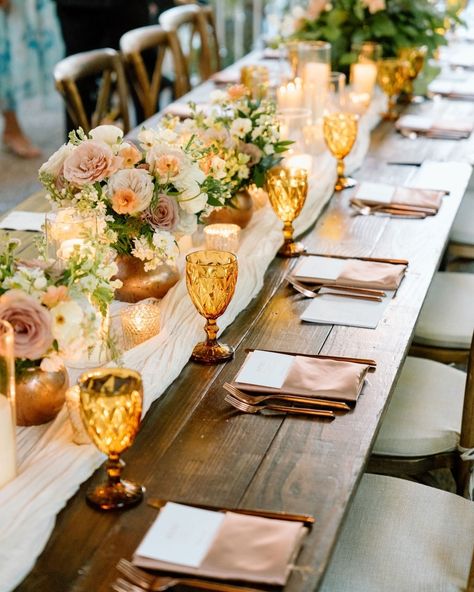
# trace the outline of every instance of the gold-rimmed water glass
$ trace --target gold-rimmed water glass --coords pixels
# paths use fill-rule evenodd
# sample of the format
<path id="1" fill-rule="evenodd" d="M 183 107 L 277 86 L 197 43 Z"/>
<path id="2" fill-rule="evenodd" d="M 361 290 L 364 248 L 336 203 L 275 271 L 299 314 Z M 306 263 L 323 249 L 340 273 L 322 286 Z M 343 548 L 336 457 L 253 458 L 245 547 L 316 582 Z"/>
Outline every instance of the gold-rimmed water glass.
<path id="1" fill-rule="evenodd" d="M 406 102 L 419 102 L 424 99 L 421 97 L 414 97 L 414 82 L 422 70 L 424 65 L 427 54 L 427 46 L 421 46 L 419 47 L 404 47 L 399 49 L 397 53 L 399 58 L 409 63 L 409 70 L 403 91 L 406 97 Z"/>
<path id="2" fill-rule="evenodd" d="M 398 118 L 398 114 L 396 108 L 396 98 L 402 91 L 408 79 L 410 68 L 408 61 L 397 58 L 388 58 L 377 61 L 377 81 L 382 90 L 388 97 L 388 104 L 387 111 L 382 115 L 385 120 L 394 120 Z"/>
<path id="3" fill-rule="evenodd" d="M 203 250 L 190 253 L 186 256 L 186 285 L 192 301 L 199 313 L 206 318 L 205 330 L 207 337 L 205 341 L 197 344 L 194 348 L 191 359 L 199 363 L 208 364 L 214 364 L 224 362 L 232 358 L 234 350 L 231 346 L 223 343 L 217 339 L 218 327 L 216 321 L 226 310 L 234 293 L 238 275 L 237 257 L 232 253 L 226 251 L 210 250 Z"/>
<path id="4" fill-rule="evenodd" d="M 272 207 L 278 217 L 283 223 L 283 232 L 284 242 L 278 253 L 282 257 L 296 257 L 305 251 L 304 245 L 299 242 L 295 242 L 293 237 L 294 233 L 293 222 L 299 215 L 305 203 L 308 191 L 308 170 L 301 168 L 292 168 L 279 166 L 274 168 L 267 172 L 266 176 L 265 187 Z"/>
<path id="5" fill-rule="evenodd" d="M 143 488 L 139 484 L 120 478 L 124 463 L 119 456 L 131 446 L 139 430 L 142 410 L 143 394 L 142 380 L 138 372 L 124 368 L 104 368 L 90 371 L 81 375 L 78 382 L 80 401 L 80 410 L 83 423 L 92 441 L 100 451 L 108 455 L 106 466 L 107 481 L 88 491 L 86 495 L 87 502 L 93 507 L 104 511 L 126 509 L 140 503 L 143 498 Z"/>
<path id="6" fill-rule="evenodd" d="M 344 175 L 345 171 L 344 158 L 349 154 L 353 147 L 357 137 L 358 129 L 358 115 L 350 112 L 336 112 L 325 116 L 323 122 L 323 132 L 325 141 L 331 153 L 337 160 L 337 180 L 335 186 L 335 191 L 340 191 L 355 186 L 357 182 L 353 179 Z"/>

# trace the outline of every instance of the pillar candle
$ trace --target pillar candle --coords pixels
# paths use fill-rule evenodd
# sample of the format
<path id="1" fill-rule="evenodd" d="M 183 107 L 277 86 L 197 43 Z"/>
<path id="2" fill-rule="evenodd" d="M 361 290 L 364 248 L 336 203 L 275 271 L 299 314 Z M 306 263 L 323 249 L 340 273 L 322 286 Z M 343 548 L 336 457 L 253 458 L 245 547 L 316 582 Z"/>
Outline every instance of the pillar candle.
<path id="1" fill-rule="evenodd" d="M 280 86 L 277 92 L 277 103 L 279 109 L 299 108 L 302 106 L 303 98 L 303 91 L 301 79 L 297 78 L 293 82 L 289 82 L 288 84 Z"/>
<path id="2" fill-rule="evenodd" d="M 10 403 L 8 399 L 5 395 L 0 394 L 0 488 L 16 476 L 16 459 L 15 436 L 15 427 L 13 421 L 13 415 Z"/>
<path id="3" fill-rule="evenodd" d="M 377 66 L 373 63 L 356 63 L 351 65 L 351 83 L 353 90 L 356 94 L 367 94 L 372 95 L 376 80 L 377 74 Z"/>

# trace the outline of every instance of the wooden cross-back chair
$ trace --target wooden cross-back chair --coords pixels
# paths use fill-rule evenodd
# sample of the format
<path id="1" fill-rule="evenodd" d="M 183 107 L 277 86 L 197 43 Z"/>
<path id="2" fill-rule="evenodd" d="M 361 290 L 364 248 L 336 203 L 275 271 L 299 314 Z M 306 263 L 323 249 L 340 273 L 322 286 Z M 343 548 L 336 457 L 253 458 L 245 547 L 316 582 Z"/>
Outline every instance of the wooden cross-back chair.
<path id="1" fill-rule="evenodd" d="M 159 25 L 153 25 L 132 30 L 124 34 L 120 40 L 120 46 L 123 58 L 126 65 L 128 74 L 142 108 L 145 119 L 151 117 L 158 109 L 159 96 L 162 88 L 163 70 L 165 56 L 168 52 L 172 59 L 173 75 L 174 98 L 178 98 L 190 91 L 190 83 L 185 59 L 175 32 L 165 30 Z M 156 50 L 151 79 L 143 57 L 143 51 Z"/>
<path id="2" fill-rule="evenodd" d="M 75 54 L 62 60 L 55 66 L 54 75 L 56 87 L 65 100 L 66 107 L 75 127 L 82 127 L 86 133 L 98 125 L 106 123 L 118 125 L 126 134 L 130 129 L 130 123 L 128 105 L 128 95 L 127 84 L 120 56 L 118 52 L 110 48 L 104 48 Z M 86 97 L 81 96 L 81 86 L 88 79 L 87 92 L 92 88 L 90 82 L 95 78 L 99 80 L 98 86 L 97 97 L 92 115 L 88 117 L 85 107 Z M 97 83 L 93 82 L 93 86 Z"/>
<path id="3" fill-rule="evenodd" d="M 458 493 L 464 493 L 472 465 L 472 461 L 463 461 L 460 457 L 460 452 L 455 448 L 457 439 L 456 432 L 460 432 L 459 441 L 460 450 L 474 449 L 474 336 L 473 334 L 467 368 L 467 375 L 457 369 L 429 360 L 421 360 L 417 358 L 407 358 L 408 368 L 402 368 L 402 373 L 383 421 L 368 467 L 369 472 L 395 476 L 410 476 L 414 477 L 435 469 L 446 468 L 451 469 L 456 480 Z M 414 413 L 424 413 L 425 417 L 418 420 Z M 459 421 L 462 409 L 462 418 L 459 426 L 454 424 Z M 407 424 L 413 424 L 413 428 L 407 428 Z"/>
<path id="4" fill-rule="evenodd" d="M 191 72 L 196 51 L 194 44 L 195 36 L 199 38 L 198 59 L 198 69 L 201 82 L 206 80 L 213 74 L 221 69 L 220 55 L 214 13 L 211 7 L 192 4 L 186 4 L 181 6 L 177 6 L 161 13 L 159 20 L 160 24 L 165 30 L 176 32 L 181 44 L 183 44 L 181 32 L 186 27 L 190 28 L 189 51 L 182 50 L 188 62 L 189 72 Z"/>

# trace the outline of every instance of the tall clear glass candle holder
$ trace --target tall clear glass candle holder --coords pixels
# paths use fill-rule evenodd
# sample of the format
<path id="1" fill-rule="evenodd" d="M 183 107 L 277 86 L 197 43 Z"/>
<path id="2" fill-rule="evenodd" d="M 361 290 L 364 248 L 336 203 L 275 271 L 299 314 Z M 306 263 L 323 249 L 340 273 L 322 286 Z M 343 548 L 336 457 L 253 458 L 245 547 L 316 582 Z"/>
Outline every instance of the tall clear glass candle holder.
<path id="1" fill-rule="evenodd" d="M 16 476 L 16 445 L 15 428 L 16 424 L 15 403 L 15 378 L 14 355 L 14 332 L 12 326 L 4 320 L 0 320 L 0 489 Z"/>

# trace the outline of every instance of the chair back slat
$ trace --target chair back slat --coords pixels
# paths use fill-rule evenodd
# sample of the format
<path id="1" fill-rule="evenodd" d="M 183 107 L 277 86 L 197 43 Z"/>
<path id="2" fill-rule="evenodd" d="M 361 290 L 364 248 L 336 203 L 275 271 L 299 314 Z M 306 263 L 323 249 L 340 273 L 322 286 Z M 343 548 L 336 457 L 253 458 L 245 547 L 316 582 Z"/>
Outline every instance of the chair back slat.
<path id="1" fill-rule="evenodd" d="M 462 448 L 474 448 L 474 334 L 469 355 L 467 370 L 467 376 L 464 401 L 461 429 L 460 444 Z"/>
<path id="2" fill-rule="evenodd" d="M 69 114 L 75 126 L 83 128 L 85 132 L 102 123 L 113 123 L 121 127 L 126 134 L 130 129 L 130 121 L 128 109 L 128 93 L 126 80 L 119 54 L 114 49 L 105 48 L 72 55 L 60 61 L 54 69 L 54 76 L 57 89 L 63 97 Z M 96 76 L 100 80 L 94 109 L 89 120 L 84 105 L 84 99 L 81 95 L 80 89 L 82 80 Z"/>
<path id="3" fill-rule="evenodd" d="M 215 20 L 213 11 L 211 7 L 204 7 L 193 4 L 180 5 L 163 12 L 160 17 L 160 23 L 166 30 L 175 32 L 178 38 L 181 39 L 180 32 L 185 26 L 190 28 L 190 48 L 188 58 L 188 63 L 190 68 L 197 52 L 197 68 L 200 75 L 201 81 L 207 80 L 211 75 L 220 70 L 220 55 Z M 198 52 L 195 51 L 194 42 L 195 35 L 199 42 Z"/>
<path id="4" fill-rule="evenodd" d="M 149 119 L 158 109 L 159 96 L 162 86 L 164 64 L 167 52 L 171 56 L 173 71 L 174 98 L 179 98 L 190 90 L 189 78 L 185 59 L 178 41 L 174 32 L 164 30 L 160 25 L 152 25 L 130 31 L 123 35 L 120 41 L 120 46 L 123 58 L 131 84 L 143 110 L 144 117 Z M 156 54 L 150 76 L 143 57 L 143 52 L 154 50 Z"/>

